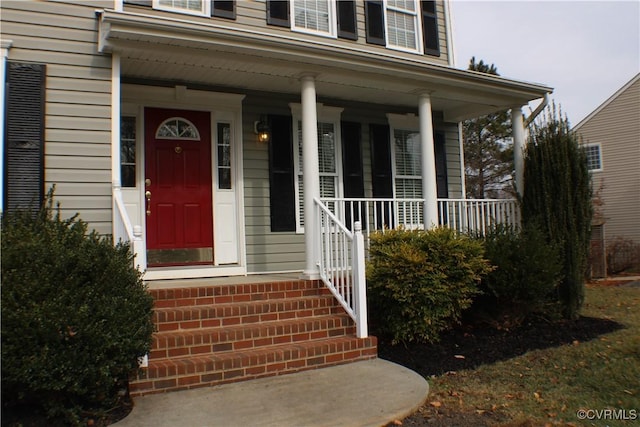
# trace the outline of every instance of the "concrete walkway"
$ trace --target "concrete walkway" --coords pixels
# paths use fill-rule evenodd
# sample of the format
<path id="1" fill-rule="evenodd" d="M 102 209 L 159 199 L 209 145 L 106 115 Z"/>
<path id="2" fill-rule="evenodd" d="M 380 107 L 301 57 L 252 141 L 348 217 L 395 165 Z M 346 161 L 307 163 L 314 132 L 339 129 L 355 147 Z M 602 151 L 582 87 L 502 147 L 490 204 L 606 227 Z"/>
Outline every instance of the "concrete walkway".
<path id="1" fill-rule="evenodd" d="M 335 427 L 382 426 L 396 419 L 401 419 L 415 411 L 426 399 L 429 388 L 425 379 L 405 367 L 380 359 L 359 362 L 292 374 L 212 387 L 139 397 L 134 399 L 134 408 L 128 417 L 114 425 L 121 427 L 138 427 L 142 426 L 165 427 L 265 427 L 269 426 L 286 427 Z"/>

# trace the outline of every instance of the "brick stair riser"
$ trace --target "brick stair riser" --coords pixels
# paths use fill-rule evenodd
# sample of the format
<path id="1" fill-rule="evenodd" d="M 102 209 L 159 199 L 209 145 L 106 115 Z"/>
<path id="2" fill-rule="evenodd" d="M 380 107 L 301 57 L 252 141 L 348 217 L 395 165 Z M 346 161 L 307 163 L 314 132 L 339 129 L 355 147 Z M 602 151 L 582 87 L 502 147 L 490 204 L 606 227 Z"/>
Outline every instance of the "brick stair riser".
<path id="1" fill-rule="evenodd" d="M 276 299 L 287 299 L 307 296 L 330 295 L 330 290 L 319 285 L 316 281 L 307 282 L 301 281 L 299 282 L 284 282 L 244 285 L 223 285 L 212 287 L 201 287 L 195 288 L 150 290 L 151 295 L 155 298 L 155 308 L 163 308 L 232 303 Z"/>
<path id="2" fill-rule="evenodd" d="M 156 361 L 129 386 L 132 396 L 214 385 L 294 372 L 373 358 L 377 356 L 376 340 L 374 336 L 365 339 L 349 338 L 340 338 L 332 341 L 316 343 L 310 342 L 286 346 L 276 350 L 266 349 L 226 354 L 222 356 L 209 355 L 198 358 Z"/>
<path id="3" fill-rule="evenodd" d="M 236 351 L 259 347 L 288 343 L 298 342 L 304 340 L 313 340 L 355 334 L 355 328 L 351 320 L 346 316 L 334 316 L 317 319 L 311 318 L 301 322 L 278 323 L 274 322 L 263 324 L 257 324 L 250 327 L 233 327 L 163 333 L 156 334 L 150 356 L 153 360 L 157 359 L 226 351 Z"/>
<path id="4" fill-rule="evenodd" d="M 154 320 L 160 332 L 202 328 L 219 327 L 290 319 L 343 313 L 342 307 L 331 297 L 326 297 L 288 300 L 264 301 L 234 304 L 229 304 L 163 309 L 154 311 Z"/>

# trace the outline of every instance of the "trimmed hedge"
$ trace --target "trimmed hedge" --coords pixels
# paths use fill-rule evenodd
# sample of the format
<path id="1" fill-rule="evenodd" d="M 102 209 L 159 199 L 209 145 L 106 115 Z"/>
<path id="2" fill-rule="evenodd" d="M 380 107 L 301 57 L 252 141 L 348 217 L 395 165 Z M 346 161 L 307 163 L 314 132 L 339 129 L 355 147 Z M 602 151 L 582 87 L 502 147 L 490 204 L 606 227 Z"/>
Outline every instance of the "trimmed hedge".
<path id="1" fill-rule="evenodd" d="M 142 282 L 141 275 L 133 266 L 133 257 L 127 244 L 113 245 L 112 239 L 87 232 L 87 224 L 77 218 L 61 219 L 59 208 L 53 209 L 50 191 L 46 202 L 36 215 L 26 211 L 7 214 L 2 219 L 2 327 L 2 393 L 3 411 L 14 407 L 27 406 L 30 410 L 43 412 L 52 420 L 64 419 L 66 424 L 78 425 L 83 417 L 100 415 L 117 405 L 126 394 L 129 375 L 137 368 L 137 358 L 150 351 L 153 328 L 152 315 L 153 301 Z"/>
<path id="2" fill-rule="evenodd" d="M 389 335 L 394 343 L 415 341 L 428 342 L 438 341 L 441 332 L 454 326 L 460 319 L 463 311 L 471 305 L 473 297 L 479 293 L 477 285 L 483 275 L 490 271 L 491 267 L 483 255 L 483 246 L 481 242 L 460 234 L 448 228 L 437 228 L 426 231 L 391 230 L 371 235 L 370 260 L 367 269 L 369 315 L 375 330 L 384 335 Z"/>

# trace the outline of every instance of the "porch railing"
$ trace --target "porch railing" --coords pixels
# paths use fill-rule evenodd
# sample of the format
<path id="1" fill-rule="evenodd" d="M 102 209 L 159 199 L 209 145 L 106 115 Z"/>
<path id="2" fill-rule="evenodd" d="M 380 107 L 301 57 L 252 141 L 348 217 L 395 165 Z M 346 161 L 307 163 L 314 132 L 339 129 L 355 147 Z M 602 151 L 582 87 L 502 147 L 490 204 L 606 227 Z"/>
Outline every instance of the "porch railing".
<path id="1" fill-rule="evenodd" d="M 407 229 L 424 229 L 424 199 L 362 198 L 323 198 L 322 201 L 328 206 L 332 207 L 332 212 L 347 225 L 348 229 L 353 230 L 355 222 L 360 221 L 363 232 L 366 238 L 374 231 L 389 229 L 396 229 L 401 226 Z M 485 234 L 491 226 L 498 224 L 517 226 L 520 222 L 520 211 L 516 199 L 438 199 L 438 225 L 447 226 L 461 232 L 475 232 Z"/>
<path id="2" fill-rule="evenodd" d="M 478 233 L 483 235 L 493 227 L 497 225 L 501 225 L 515 227 L 519 227 L 521 217 L 519 203 L 514 199 L 438 199 L 439 224 L 448 226 L 458 231 Z"/>
<path id="3" fill-rule="evenodd" d="M 121 241 L 130 243 L 131 247 L 131 250 L 135 256 L 134 261 L 134 267 L 141 268 L 136 263 L 136 258 L 140 259 L 139 253 L 140 255 L 143 250 L 142 239 L 142 231 L 139 226 L 133 227 L 125 208 L 121 193 L 119 189 L 114 189 L 113 198 L 113 213 L 114 222 L 113 226 L 114 238 L 114 243 Z"/>
<path id="4" fill-rule="evenodd" d="M 320 278 L 331 291 L 355 322 L 357 337 L 362 338 L 367 337 L 368 333 L 367 320 L 364 238 L 361 231 L 361 225 L 359 221 L 352 222 L 352 232 L 336 216 L 329 208 L 318 199 L 314 199 L 316 208 L 317 228 L 316 238 L 318 239 L 319 263 Z"/>

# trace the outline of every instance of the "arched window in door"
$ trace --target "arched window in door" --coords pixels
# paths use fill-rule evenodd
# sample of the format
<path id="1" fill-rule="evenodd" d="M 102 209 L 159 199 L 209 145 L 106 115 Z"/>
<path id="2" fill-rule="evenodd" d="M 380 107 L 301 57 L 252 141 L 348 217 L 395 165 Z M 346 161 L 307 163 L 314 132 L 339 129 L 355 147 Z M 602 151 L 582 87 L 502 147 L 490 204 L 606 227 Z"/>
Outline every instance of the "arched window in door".
<path id="1" fill-rule="evenodd" d="M 200 140 L 200 135 L 195 125 L 188 120 L 180 117 L 172 117 L 161 123 L 158 128 L 155 135 L 156 139 L 176 139 L 198 141 Z"/>

